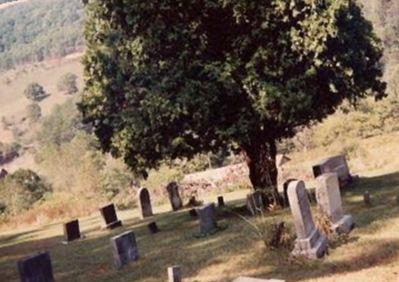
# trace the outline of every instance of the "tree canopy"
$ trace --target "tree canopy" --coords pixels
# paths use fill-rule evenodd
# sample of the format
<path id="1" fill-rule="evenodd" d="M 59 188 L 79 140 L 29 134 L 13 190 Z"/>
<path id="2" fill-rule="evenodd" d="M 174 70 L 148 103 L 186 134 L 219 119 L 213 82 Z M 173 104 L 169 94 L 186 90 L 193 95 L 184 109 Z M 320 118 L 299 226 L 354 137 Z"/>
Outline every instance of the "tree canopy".
<path id="1" fill-rule="evenodd" d="M 380 80 L 382 75 L 382 47 L 370 23 L 364 18 L 358 4 L 349 0 L 330 0 L 320 1 L 298 0 L 293 1 L 279 0 L 260 1 L 238 0 L 190 0 L 177 2 L 168 0 L 140 1 L 118 1 L 92 0 L 86 6 L 86 35 L 87 49 L 84 59 L 86 87 L 80 107 L 86 122 L 92 123 L 104 150 L 124 158 L 127 164 L 145 174 L 146 168 L 158 166 L 161 160 L 192 156 L 200 152 L 217 151 L 221 148 L 245 151 L 254 188 L 275 187 L 277 175 L 275 164 L 276 141 L 294 135 L 297 127 L 322 119 L 333 112 L 345 98 L 353 102 L 370 94 L 381 99 L 385 94 L 385 84 Z"/>

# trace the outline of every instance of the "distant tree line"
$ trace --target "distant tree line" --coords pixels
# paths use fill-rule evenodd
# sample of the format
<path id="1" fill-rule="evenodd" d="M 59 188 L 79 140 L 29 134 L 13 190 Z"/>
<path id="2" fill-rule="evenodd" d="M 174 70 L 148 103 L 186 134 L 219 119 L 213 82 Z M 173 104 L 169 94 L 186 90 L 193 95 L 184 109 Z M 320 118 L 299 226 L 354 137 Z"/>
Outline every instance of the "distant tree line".
<path id="1" fill-rule="evenodd" d="M 4 70 L 9 69 L 17 65 L 34 62 L 39 62 L 48 58 L 62 57 L 79 50 L 83 47 L 83 39 L 82 30 L 84 10 L 81 0 L 37 0 L 14 6 L 6 9 L 0 10 L 0 70 Z"/>
<path id="2" fill-rule="evenodd" d="M 4 4 L 5 3 L 17 1 L 18 0 L 0 0 L 0 4 Z"/>

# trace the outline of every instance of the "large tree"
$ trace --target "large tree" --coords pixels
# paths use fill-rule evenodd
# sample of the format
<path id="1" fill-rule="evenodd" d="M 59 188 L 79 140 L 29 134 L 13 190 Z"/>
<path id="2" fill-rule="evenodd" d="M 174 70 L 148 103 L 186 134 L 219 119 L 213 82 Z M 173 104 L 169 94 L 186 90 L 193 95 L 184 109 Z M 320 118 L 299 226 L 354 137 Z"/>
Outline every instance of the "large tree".
<path id="1" fill-rule="evenodd" d="M 385 94 L 385 84 L 380 80 L 382 73 L 380 42 L 373 32 L 372 26 L 363 16 L 361 10 L 353 0 L 263 0 L 259 1 L 243 0 L 148 0 L 90 0 L 86 6 L 87 18 L 85 34 L 87 47 L 84 59 L 86 88 L 80 107 L 86 122 L 92 123 L 104 150 L 123 158 L 132 168 L 145 174 L 146 169 L 156 167 L 163 159 L 189 158 L 200 152 L 215 152 L 223 148 L 243 151 L 246 155 L 253 187 L 276 192 L 277 170 L 275 165 L 276 141 L 293 136 L 297 127 L 313 121 L 319 121 L 333 112 L 344 99 L 353 102 L 369 94 L 381 99 Z"/>

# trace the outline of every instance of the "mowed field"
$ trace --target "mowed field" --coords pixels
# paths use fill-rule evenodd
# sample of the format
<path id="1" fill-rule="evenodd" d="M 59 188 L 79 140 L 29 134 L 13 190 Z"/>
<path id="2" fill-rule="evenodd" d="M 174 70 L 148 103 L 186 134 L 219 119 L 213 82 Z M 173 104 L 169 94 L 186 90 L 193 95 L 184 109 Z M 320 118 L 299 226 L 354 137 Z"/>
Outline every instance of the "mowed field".
<path id="1" fill-rule="evenodd" d="M 82 75 L 83 70 L 80 61 L 80 53 L 63 59 L 48 61 L 44 64 L 32 65 L 5 72 L 0 73 L 0 118 L 4 117 L 8 120 L 17 123 L 25 116 L 25 108 L 31 101 L 26 98 L 23 93 L 29 83 L 36 82 L 42 85 L 49 95 L 46 99 L 42 100 L 39 104 L 42 110 L 42 115 L 44 116 L 51 112 L 54 105 L 62 103 L 71 96 L 60 93 L 57 89 L 57 83 L 61 76 L 69 72 L 76 74 L 78 77 L 78 86 L 81 91 L 83 86 Z M 13 141 L 11 130 L 5 130 L 0 125 L 0 142 L 9 142 Z"/>
<path id="2" fill-rule="evenodd" d="M 347 238 L 338 238 L 331 242 L 329 256 L 316 261 L 308 261 L 290 258 L 290 249 L 274 250 L 266 250 L 262 242 L 255 236 L 248 224 L 230 212 L 219 210 L 219 224 L 224 228 L 213 236 L 198 238 L 198 221 L 189 217 L 188 210 L 171 212 L 169 205 L 154 207 L 156 216 L 140 221 L 137 210 L 118 211 L 119 216 L 123 221 L 124 227 L 112 231 L 100 230 L 101 218 L 98 212 L 81 220 L 81 229 L 86 238 L 68 245 L 62 245 L 62 221 L 34 228 L 0 232 L 0 265 L 1 281 L 18 281 L 16 262 L 24 257 L 40 251 L 49 251 L 51 255 L 56 281 L 167 281 L 166 267 L 177 264 L 182 265 L 184 281 L 232 281 L 235 277 L 242 275 L 265 278 L 276 278 L 294 281 L 399 281 L 399 205 L 396 198 L 399 193 L 399 172 L 370 172 L 362 174 L 360 180 L 343 190 L 343 200 L 345 212 L 353 214 L 357 227 Z M 120 270 L 114 268 L 109 238 L 130 229 L 135 232 L 141 258 Z M 267 222 L 271 223 L 283 219 L 293 232 L 292 218 L 289 209 L 266 213 Z M 227 204 L 230 208 L 243 206 L 246 190 L 224 194 Z M 145 224 L 155 219 L 162 232 L 152 235 L 148 231 Z M 372 196 L 372 207 L 367 207 L 363 202 L 363 193 L 367 190 Z M 261 218 L 252 218 L 250 222 L 260 224 Z M 207 202 L 216 201 L 216 197 L 202 199 Z M 314 216 L 316 211 L 313 203 Z"/>

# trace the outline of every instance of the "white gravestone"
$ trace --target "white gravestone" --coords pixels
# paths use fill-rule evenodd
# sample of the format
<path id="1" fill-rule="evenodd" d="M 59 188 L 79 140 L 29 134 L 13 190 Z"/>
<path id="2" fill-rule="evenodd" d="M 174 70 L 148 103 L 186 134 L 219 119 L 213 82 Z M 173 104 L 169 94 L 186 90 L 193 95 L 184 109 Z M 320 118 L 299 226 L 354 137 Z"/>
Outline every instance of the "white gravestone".
<path id="1" fill-rule="evenodd" d="M 318 182 L 318 186 L 316 189 L 316 196 L 318 205 L 322 212 L 326 214 L 330 219 L 332 223 L 331 227 L 335 232 L 340 233 L 349 233 L 353 229 L 354 225 L 353 219 L 351 215 L 344 215 L 342 207 L 342 203 L 339 185 L 339 181 L 337 173 L 325 173 L 318 177 L 317 178 Z"/>
<path id="2" fill-rule="evenodd" d="M 289 183 L 288 191 L 288 195 L 290 207 L 294 219 L 294 223 L 297 235 L 294 249 L 291 253 L 295 256 L 303 256 L 310 259 L 314 259 L 322 257 L 326 252 L 328 248 L 328 244 L 327 239 L 316 227 L 313 220 L 307 192 L 303 181 L 293 181 Z"/>

